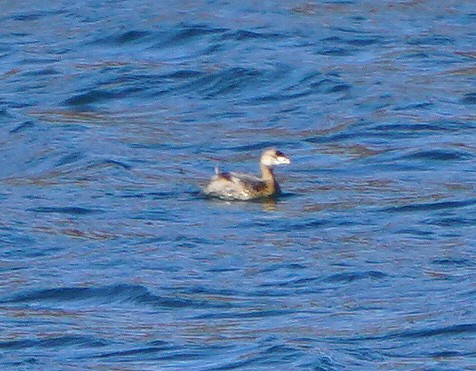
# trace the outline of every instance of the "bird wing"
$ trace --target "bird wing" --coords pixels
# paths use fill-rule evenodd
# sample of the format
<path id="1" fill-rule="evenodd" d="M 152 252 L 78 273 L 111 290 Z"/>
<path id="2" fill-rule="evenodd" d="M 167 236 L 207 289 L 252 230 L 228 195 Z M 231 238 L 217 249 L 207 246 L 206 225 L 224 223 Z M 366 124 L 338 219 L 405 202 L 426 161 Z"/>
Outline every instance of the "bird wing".
<path id="1" fill-rule="evenodd" d="M 256 191 L 258 191 L 262 190 L 265 185 L 263 181 L 259 178 L 255 176 L 248 174 L 232 172 L 228 173 L 228 174 L 230 178 L 230 181 L 242 184 L 244 188 L 248 189 L 252 189 Z"/>

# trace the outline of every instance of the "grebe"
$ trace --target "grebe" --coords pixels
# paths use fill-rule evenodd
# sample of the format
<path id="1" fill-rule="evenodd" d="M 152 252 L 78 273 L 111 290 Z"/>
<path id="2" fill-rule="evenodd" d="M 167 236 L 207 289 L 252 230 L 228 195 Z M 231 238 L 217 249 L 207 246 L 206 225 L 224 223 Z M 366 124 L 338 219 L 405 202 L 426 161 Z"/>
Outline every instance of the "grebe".
<path id="1" fill-rule="evenodd" d="M 290 161 L 282 152 L 275 149 L 268 149 L 262 152 L 260 160 L 261 177 L 241 173 L 231 172 L 220 173 L 216 167 L 215 171 L 216 173 L 211 179 L 207 186 L 203 190 L 206 195 L 220 198 L 228 200 L 248 200 L 258 198 L 271 196 L 279 194 L 280 190 L 279 186 L 274 176 L 273 169 L 274 165 L 286 164 L 290 164 Z"/>

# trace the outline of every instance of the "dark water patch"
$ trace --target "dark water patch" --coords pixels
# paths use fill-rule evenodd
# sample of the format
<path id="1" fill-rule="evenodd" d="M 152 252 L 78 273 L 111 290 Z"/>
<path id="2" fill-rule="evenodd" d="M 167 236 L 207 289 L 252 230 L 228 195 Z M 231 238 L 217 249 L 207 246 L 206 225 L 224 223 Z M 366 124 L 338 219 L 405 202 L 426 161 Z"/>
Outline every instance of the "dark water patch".
<path id="1" fill-rule="evenodd" d="M 201 238 L 191 237 L 188 235 L 180 235 L 174 239 L 175 245 L 179 247 L 190 248 L 201 248 L 208 245 L 214 245 L 218 244 L 216 240 L 205 238 Z"/>
<path id="2" fill-rule="evenodd" d="M 221 354 L 233 348 L 229 346 L 215 345 L 209 344 L 204 347 L 198 345 L 189 347 L 186 351 L 178 345 L 163 341 L 154 341 L 149 343 L 145 347 L 128 349 L 101 353 L 94 356 L 92 358 L 103 359 L 111 358 L 116 360 L 119 359 L 121 363 L 126 362 L 136 362 L 138 358 L 142 360 L 142 365 L 145 360 L 162 361 L 185 361 L 196 360 L 202 358 L 212 357 L 215 352 Z M 79 357 L 82 358 L 90 358 L 88 357 Z M 153 364 L 157 367 L 156 363 Z"/>
<path id="3" fill-rule="evenodd" d="M 315 95 L 326 94 L 344 94 L 351 90 L 351 86 L 341 81 L 341 79 L 329 75 L 323 76 L 317 73 L 312 73 L 303 77 L 302 79 L 295 81 L 290 78 L 283 80 L 283 86 L 269 94 L 266 90 L 266 92 L 256 94 L 248 103 L 252 105 L 257 105 L 283 101 L 288 101 Z"/>
<path id="4" fill-rule="evenodd" d="M 438 218 L 435 218 L 427 219 L 423 221 L 424 224 L 433 225 L 441 227 L 468 227 L 474 226 L 476 222 L 476 218 L 454 217 L 442 217 Z"/>
<path id="5" fill-rule="evenodd" d="M 434 104 L 430 102 L 413 102 L 413 103 L 402 105 L 397 106 L 392 109 L 395 111 L 407 111 L 424 109 L 425 110 L 430 110 L 433 106 Z"/>
<path id="6" fill-rule="evenodd" d="M 345 366 L 316 350 L 315 345 L 305 346 L 300 345 L 306 341 L 297 340 L 296 342 L 292 341 L 285 341 L 276 337 L 269 337 L 261 340 L 257 343 L 242 350 L 242 355 L 238 355 L 230 359 L 223 359 L 217 364 L 207 369 L 214 370 L 245 369 L 268 369 L 272 367 L 283 369 L 283 364 L 285 369 L 333 370 L 345 369 Z M 315 351 L 310 352 L 310 349 L 314 349 Z"/>
<path id="7" fill-rule="evenodd" d="M 21 361 L 7 362 L 5 363 L 9 370 L 11 366 L 16 368 L 14 369 L 24 369 L 24 367 L 30 368 L 33 366 L 31 365 L 36 365 L 40 364 L 40 362 L 37 358 L 31 357 L 20 360 Z"/>
<path id="8" fill-rule="evenodd" d="M 151 33 L 146 31 L 132 30 L 123 33 L 114 38 L 114 43 L 121 45 L 128 43 L 137 41 L 145 38 L 146 37 L 151 35 Z"/>
<path id="9" fill-rule="evenodd" d="M 193 362 L 198 359 L 202 359 L 204 360 L 208 359 L 212 357 L 207 350 L 201 349 L 191 349 L 189 350 L 172 352 L 155 358 L 157 361 L 161 361 L 169 363 L 170 362 L 177 362 L 180 364 L 186 362 Z"/>
<path id="10" fill-rule="evenodd" d="M 424 338 L 438 336 L 447 336 L 470 335 L 476 335 L 476 323 L 470 323 L 468 324 L 462 324 L 443 327 L 416 330 L 414 331 L 408 331 L 401 333 L 395 336 L 406 338 Z"/>
<path id="11" fill-rule="evenodd" d="M 431 56 L 429 53 L 422 51 L 413 51 L 405 53 L 403 56 L 397 58 L 397 60 L 414 61 L 420 61 L 418 62 L 430 60 Z"/>
<path id="12" fill-rule="evenodd" d="M 121 78 L 119 83 L 111 83 L 117 87 L 106 90 L 106 88 L 96 88 L 84 93 L 79 94 L 67 99 L 63 103 L 63 105 L 75 107 L 88 106 L 88 107 L 93 105 L 103 103 L 112 100 L 127 98 L 131 98 L 142 91 L 147 87 L 138 85 L 133 78 L 134 84 L 127 84 L 125 80 Z"/>
<path id="13" fill-rule="evenodd" d="M 206 270 L 207 272 L 219 274 L 222 273 L 232 272 L 236 272 L 241 270 L 241 268 L 235 267 L 220 267 L 218 268 L 211 268 Z"/>
<path id="14" fill-rule="evenodd" d="M 470 357 L 475 355 L 474 352 L 469 352 L 449 351 L 440 351 L 436 352 L 432 352 L 428 354 L 428 356 L 434 359 L 442 359 L 449 358 L 449 359 L 458 357 L 462 357 L 466 356 Z"/>
<path id="15" fill-rule="evenodd" d="M 3 108 L 0 108 L 0 118 L 8 118 L 12 117 L 11 113 L 5 107 L 1 107 Z M 4 105 L 5 103 L 5 101 L 1 100 L 0 99 L 0 104 Z"/>
<path id="16" fill-rule="evenodd" d="M 281 344 L 275 344 L 277 345 L 272 345 L 263 350 L 263 354 L 271 356 L 272 360 L 271 363 L 279 363 L 283 360 L 290 361 L 297 359 L 301 351 L 294 348 L 295 347 L 288 346 Z M 280 355 L 277 358 L 276 355 Z"/>
<path id="17" fill-rule="evenodd" d="M 286 270 L 284 271 L 290 270 L 290 271 L 306 269 L 309 268 L 305 265 L 296 263 L 287 263 L 283 264 L 277 264 L 271 265 L 266 268 L 263 269 L 262 272 L 274 272 L 280 270 Z"/>
<path id="18" fill-rule="evenodd" d="M 424 150 L 418 151 L 408 155 L 401 157 L 404 159 L 413 160 L 436 161 L 463 161 L 471 159 L 473 157 L 470 153 L 461 151 L 446 149 L 437 149 L 433 150 Z"/>
<path id="19" fill-rule="evenodd" d="M 23 73 L 22 72 L 22 76 L 27 76 L 25 77 L 32 76 L 40 77 L 43 76 L 50 76 L 59 75 L 62 73 L 61 72 L 53 68 L 45 68 L 41 69 L 32 71 L 27 71 Z"/>
<path id="20" fill-rule="evenodd" d="M 322 277 L 306 277 L 308 278 L 287 279 L 283 281 L 279 282 L 265 283 L 260 285 L 260 287 L 266 290 L 266 296 L 274 297 L 280 297 L 284 295 L 280 292 L 275 290 L 277 288 L 293 288 L 295 289 L 300 288 L 304 288 L 310 291 L 315 292 L 322 290 L 315 285 L 315 284 L 322 281 Z M 253 295 L 263 295 L 263 292 L 259 292 Z"/>
<path id="21" fill-rule="evenodd" d="M 296 81 L 290 81 L 287 86 L 283 88 L 288 91 L 303 87 L 308 86 L 315 88 L 317 88 L 328 82 L 332 81 L 332 78 L 329 78 L 317 71 L 313 71 L 307 73 Z M 286 68 L 280 69 L 287 74 L 283 77 L 289 74 L 289 68 L 287 65 Z"/>
<path id="22" fill-rule="evenodd" d="M 175 191 L 164 191 L 158 192 L 160 191 L 156 191 L 154 192 L 150 192 L 145 195 L 149 196 L 153 197 L 152 198 L 157 200 L 160 199 L 172 199 L 177 197 L 177 192 Z"/>
<path id="23" fill-rule="evenodd" d="M 35 21 L 40 19 L 42 17 L 47 15 L 45 14 L 41 14 L 33 13 L 31 14 L 22 14 L 14 16 L 13 19 L 16 21 L 24 22 L 25 21 Z"/>
<path id="24" fill-rule="evenodd" d="M 458 267 L 472 267 L 476 266 L 476 261 L 472 261 L 468 259 L 462 259 L 448 258 L 444 258 L 442 259 L 435 259 L 431 262 L 434 264 L 444 266 L 453 267 L 451 266 Z"/>
<path id="25" fill-rule="evenodd" d="M 116 290 L 120 291 L 120 287 L 114 286 L 106 289 L 86 288 L 79 288 L 71 287 L 40 290 L 36 290 L 26 293 L 16 295 L 10 298 L 2 299 L 0 302 L 5 303 L 23 303 L 46 302 L 54 302 L 77 301 L 98 297 L 105 297 L 110 296 Z"/>
<path id="26" fill-rule="evenodd" d="M 276 200 L 279 201 L 286 202 L 292 200 L 293 198 L 300 197 L 302 194 L 302 192 L 293 192 L 281 189 L 281 193 L 276 197 Z M 284 186 L 285 186 L 284 182 L 283 185 Z"/>
<path id="27" fill-rule="evenodd" d="M 426 136 L 429 134 L 441 132 L 442 133 L 460 132 L 462 130 L 472 129 L 475 127 L 469 123 L 458 121 L 451 121 L 442 120 L 426 123 L 421 123 L 417 122 L 407 123 L 378 124 L 370 127 L 371 130 L 390 137 L 396 136 L 397 138 L 402 134 L 413 134 L 421 136 Z"/>
<path id="28" fill-rule="evenodd" d="M 38 207 L 34 208 L 30 208 L 26 210 L 38 213 L 55 213 L 75 215 L 89 215 L 93 214 L 102 213 L 106 211 L 99 209 L 94 209 L 79 207 Z"/>
<path id="29" fill-rule="evenodd" d="M 61 59 L 60 58 L 46 57 L 42 58 L 38 57 L 39 58 L 26 58 L 21 61 L 22 66 L 23 65 L 47 65 L 54 64 L 61 61 Z"/>
<path id="30" fill-rule="evenodd" d="M 59 160 L 57 161 L 55 165 L 56 167 L 61 166 L 67 165 L 78 161 L 84 157 L 84 155 L 80 152 L 73 152 L 75 153 L 68 154 L 64 156 Z"/>
<path id="31" fill-rule="evenodd" d="M 111 343 L 108 341 L 100 340 L 92 337 L 75 335 L 71 335 L 69 336 L 63 336 L 46 339 L 42 339 L 39 343 L 39 346 L 44 347 L 60 347 L 71 346 L 94 347 L 101 347 L 109 345 Z"/>
<path id="32" fill-rule="evenodd" d="M 407 212 L 430 211 L 450 209 L 457 209 L 466 207 L 471 206 L 476 204 L 476 199 L 468 199 L 470 200 L 458 201 L 445 201 L 429 203 L 419 203 L 406 205 L 387 208 L 382 210 L 384 212 Z"/>
<path id="33" fill-rule="evenodd" d="M 329 49 L 333 47 L 337 50 L 343 50 L 349 52 L 350 50 L 348 46 L 359 48 L 382 43 L 380 38 L 373 37 L 361 38 L 363 37 L 355 38 L 348 38 L 336 36 L 331 36 L 333 37 L 328 37 L 321 39 L 321 44 L 327 45 Z"/>
<path id="34" fill-rule="evenodd" d="M 97 358 L 111 358 L 109 357 L 117 358 L 115 357 L 121 358 L 135 356 L 141 356 L 153 353 L 157 353 L 172 350 L 177 348 L 164 342 L 162 345 L 151 346 L 143 348 L 139 348 L 126 350 L 110 352 L 100 354 L 94 357 Z"/>
<path id="35" fill-rule="evenodd" d="M 253 368 L 255 367 L 249 367 L 256 364 L 256 355 L 252 356 L 254 357 L 242 357 L 246 359 L 244 359 L 228 362 L 221 362 L 222 364 L 218 367 L 213 367 L 209 369 L 211 370 L 217 371 L 220 370 L 237 370 L 242 369 Z"/>
<path id="36" fill-rule="evenodd" d="M 455 40 L 441 35 L 430 35 L 432 36 L 424 37 L 420 37 L 410 38 L 406 40 L 406 44 L 411 45 L 419 46 L 422 45 L 433 45 L 437 46 L 450 45 L 454 45 Z"/>
<path id="37" fill-rule="evenodd" d="M 143 193 L 142 193 L 138 190 L 131 190 L 129 191 L 122 191 L 122 193 L 115 195 L 118 197 L 126 199 L 144 198 L 147 196 Z M 112 196 L 112 193 L 111 194 Z"/>
<path id="38" fill-rule="evenodd" d="M 207 99 L 224 96 L 230 94 L 236 94 L 259 84 L 266 72 L 251 68 L 246 68 L 236 67 L 215 72 L 205 75 L 199 77 L 190 82 L 186 82 L 176 89 L 181 92 L 199 94 Z"/>
<path id="39" fill-rule="evenodd" d="M 221 34 L 228 29 L 221 27 L 215 27 L 208 24 L 202 24 L 196 23 L 198 24 L 182 24 L 179 31 L 175 36 L 176 39 L 183 40 L 194 38 L 198 36 L 213 34 Z"/>
<path id="40" fill-rule="evenodd" d="M 362 47 L 364 46 L 368 46 L 381 43 L 381 40 L 378 38 L 358 38 L 354 39 L 346 40 L 346 43 L 352 46 Z"/>
<path id="41" fill-rule="evenodd" d="M 363 349 L 361 348 L 357 349 L 345 349 L 345 353 L 350 355 L 354 357 L 356 359 L 360 361 L 368 362 L 372 363 L 381 362 L 385 360 L 385 358 L 380 352 L 372 351 L 366 348 Z"/>
<path id="42" fill-rule="evenodd" d="M 461 100 L 461 101 L 463 104 L 472 105 L 476 104 L 476 93 L 468 93 L 470 94 L 466 94 Z"/>
<path id="43" fill-rule="evenodd" d="M 366 138 L 371 138 L 374 136 L 382 137 L 381 133 L 377 133 L 373 134 L 367 128 L 372 126 L 372 123 L 360 119 L 359 121 L 354 123 L 350 123 L 344 126 L 331 130 L 323 130 L 303 138 L 304 142 L 319 144 L 331 143 L 344 142 L 351 141 L 352 139 L 365 137 Z"/>
<path id="44" fill-rule="evenodd" d="M 112 99 L 120 97 L 120 95 L 112 92 L 107 92 L 103 90 L 94 89 L 89 92 L 77 95 L 67 99 L 63 104 L 70 106 L 77 106 L 90 105 L 96 103 L 98 103 Z"/>
<path id="45" fill-rule="evenodd" d="M 294 312 L 293 310 L 263 309 L 250 308 L 243 312 L 243 308 L 238 311 L 232 311 L 228 310 L 223 312 L 216 313 L 200 314 L 194 317 L 194 319 L 200 319 L 202 320 L 207 319 L 211 319 L 215 320 L 220 319 L 234 319 L 238 318 L 247 319 L 260 319 L 265 318 L 285 316 L 290 314 Z M 231 304 L 227 307 L 230 308 Z"/>
<path id="46" fill-rule="evenodd" d="M 200 39 L 206 36 L 211 35 L 224 33 L 227 29 L 226 28 L 214 27 L 204 24 L 184 24 L 182 23 L 176 27 L 177 31 L 170 33 L 164 33 L 158 38 L 163 39 L 152 46 L 152 49 L 161 49 L 165 47 L 175 47 L 183 44 L 188 43 L 194 40 Z"/>
<path id="47" fill-rule="evenodd" d="M 356 34 L 360 36 L 364 35 L 372 33 L 371 32 L 356 26 L 355 26 L 348 23 L 346 25 L 340 24 L 339 26 L 333 27 L 334 30 L 345 35 L 349 35 Z M 330 3 L 341 4 L 349 4 L 349 5 L 354 3 L 354 1 L 341 1 L 337 0 L 339 1 L 330 1 Z"/>
<path id="48" fill-rule="evenodd" d="M 99 38 L 92 41 L 91 44 L 95 45 L 106 46 L 121 46 L 125 47 L 130 44 L 134 44 L 143 41 L 148 41 L 153 39 L 155 35 L 151 31 L 137 30 L 130 30 L 117 34 L 103 36 L 102 34 Z"/>
<path id="49" fill-rule="evenodd" d="M 307 86 L 309 86 L 309 93 L 325 93 L 323 94 L 333 93 L 350 90 L 351 86 L 345 83 L 339 78 L 334 77 L 330 76 L 324 76 L 319 78 L 313 74 L 311 81 L 307 76 L 292 88 L 297 88 L 302 89 Z"/>
<path id="50" fill-rule="evenodd" d="M 167 74 L 161 75 L 160 78 L 162 79 L 169 80 L 167 79 L 173 80 L 177 79 L 182 80 L 182 79 L 186 80 L 192 78 L 196 78 L 204 75 L 204 72 L 196 70 L 184 69 L 180 70 L 177 70 Z"/>
<path id="51" fill-rule="evenodd" d="M 351 342 L 366 340 L 367 341 L 379 341 L 395 339 L 405 339 L 412 338 L 414 339 L 423 338 L 459 336 L 466 335 L 470 336 L 476 333 L 476 323 L 469 323 L 467 324 L 460 324 L 448 326 L 443 326 L 435 328 L 416 329 L 410 329 L 403 331 L 396 331 L 382 335 L 370 336 L 363 336 L 351 337 L 347 339 L 339 339 L 344 343 L 348 341 Z"/>
<path id="52" fill-rule="evenodd" d="M 46 17 L 52 17 L 52 16 L 65 14 L 68 11 L 61 9 L 57 10 L 41 10 L 43 11 L 38 10 L 16 14 L 10 17 L 15 21 L 20 22 L 29 22 L 38 21 Z"/>
<path id="53" fill-rule="evenodd" d="M 24 236 L 17 232 L 16 233 L 8 230 L 7 228 L 3 228 L 2 232 L 0 235 L 0 245 L 4 247 L 2 251 L 0 256 L 7 258 L 11 258 L 15 256 L 15 255 L 23 257 L 33 256 L 37 256 L 36 249 L 24 249 L 30 247 L 35 243 L 35 239 L 31 236 Z M 10 267 L 11 270 L 15 270 L 17 268 Z M 11 247 L 15 245 L 15 248 Z"/>
<path id="54" fill-rule="evenodd" d="M 199 307 L 206 308 L 218 308 L 229 307 L 230 305 L 226 303 L 211 300 L 210 298 L 206 299 L 180 298 L 179 295 L 167 297 L 158 296 L 151 294 L 147 288 L 137 285 L 121 284 L 99 288 L 91 287 L 72 287 L 37 290 L 0 299 L 0 303 L 7 304 L 22 304 L 27 303 L 31 305 L 37 303 L 57 303 L 86 301 L 91 301 L 97 304 L 124 303 L 128 303 L 138 305 L 147 305 L 158 309 L 169 308 L 195 308 Z"/>
<path id="55" fill-rule="evenodd" d="M 11 134 L 14 134 L 33 129 L 35 127 L 35 123 L 33 121 L 29 120 L 23 122 L 10 131 Z"/>
<path id="56" fill-rule="evenodd" d="M 103 160 L 99 160 L 92 164 L 87 166 L 87 169 L 102 168 L 116 168 L 126 170 L 131 170 L 132 166 L 123 162 L 116 160 L 109 159 L 105 159 Z"/>
<path id="57" fill-rule="evenodd" d="M 328 48 L 323 48 L 319 49 L 316 53 L 320 55 L 327 56 L 344 57 L 353 55 L 354 53 L 353 51 L 343 47 L 342 48 L 336 47 L 326 47 Z"/>
<path id="58" fill-rule="evenodd" d="M 19 349 L 26 349 L 35 347 L 46 348 L 82 347 L 103 347 L 111 344 L 110 342 L 92 337 L 75 335 L 68 335 L 66 336 L 52 337 L 35 340 L 25 339 L 27 340 L 17 340 L 0 342 L 0 349 L 10 350 Z"/>
<path id="59" fill-rule="evenodd" d="M 345 92 L 350 90 L 351 88 L 351 86 L 346 84 L 338 84 L 340 85 L 336 85 L 327 90 L 326 93 L 330 93 Z"/>
<path id="60" fill-rule="evenodd" d="M 329 37 L 326 37 L 322 39 L 321 38 L 321 43 L 324 44 L 328 43 L 329 44 L 335 45 L 336 44 L 342 44 L 344 41 L 345 40 L 338 36 L 333 36 Z"/>
<path id="61" fill-rule="evenodd" d="M 430 240 L 435 233 L 435 232 L 431 230 L 427 230 L 420 228 L 403 228 L 398 230 L 397 229 L 396 233 L 401 234 L 406 234 L 417 237 L 421 238 L 425 238 L 425 237 Z"/>
<path id="62" fill-rule="evenodd" d="M 383 279 L 388 277 L 388 275 L 382 272 L 378 271 L 366 271 L 364 272 L 347 272 L 335 274 L 327 277 L 324 281 L 333 282 L 351 282 L 359 280 L 365 280 L 369 279 L 374 280 L 378 280 Z"/>
<path id="63" fill-rule="evenodd" d="M 186 288 L 185 293 L 192 295 L 210 296 L 231 297 L 239 297 L 242 293 L 239 288 L 233 289 L 221 288 L 209 286 L 201 286 L 194 286 Z M 224 271 L 236 271 L 236 269 L 226 269 L 226 267 L 223 267 Z M 219 268 L 220 272 L 222 270 Z M 208 270 L 211 271 L 213 270 Z"/>
<path id="64" fill-rule="evenodd" d="M 287 37 L 287 35 L 281 33 L 263 32 L 259 32 L 248 30 L 240 30 L 236 31 L 228 31 L 223 33 L 217 40 L 224 41 L 228 41 L 232 40 L 237 41 L 243 41 L 245 42 L 251 40 L 274 40 L 283 39 Z"/>

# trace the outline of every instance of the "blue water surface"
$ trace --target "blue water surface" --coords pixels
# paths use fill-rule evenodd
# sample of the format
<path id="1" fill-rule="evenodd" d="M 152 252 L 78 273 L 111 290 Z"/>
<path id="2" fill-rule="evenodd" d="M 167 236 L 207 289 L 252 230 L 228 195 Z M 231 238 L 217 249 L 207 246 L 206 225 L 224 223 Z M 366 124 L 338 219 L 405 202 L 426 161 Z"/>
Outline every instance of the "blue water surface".
<path id="1" fill-rule="evenodd" d="M 375 369 L 461 370 L 476 367 L 476 8 L 473 1 L 240 1 L 21 1 L 2 3 L 0 39 L 0 370 L 54 370 L 261 369 L 311 370 Z M 279 199 L 254 202 L 228 202 L 204 198 L 199 191 L 215 167 L 255 173 L 260 151 L 273 145 L 291 157 L 292 165 L 276 169 L 283 193 Z"/>

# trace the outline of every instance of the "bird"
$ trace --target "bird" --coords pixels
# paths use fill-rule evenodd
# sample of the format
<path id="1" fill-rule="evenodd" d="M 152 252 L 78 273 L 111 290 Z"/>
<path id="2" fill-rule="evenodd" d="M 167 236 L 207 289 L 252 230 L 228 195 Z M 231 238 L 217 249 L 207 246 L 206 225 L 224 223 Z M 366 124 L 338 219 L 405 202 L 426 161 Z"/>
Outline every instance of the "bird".
<path id="1" fill-rule="evenodd" d="M 259 163 L 261 172 L 261 177 L 248 174 L 233 172 L 220 172 L 218 168 L 215 168 L 215 175 L 211 177 L 210 182 L 202 189 L 205 195 L 226 200 L 249 200 L 274 196 L 280 193 L 280 188 L 275 178 L 273 170 L 275 165 L 290 164 L 290 159 L 282 152 L 273 148 L 268 148 L 262 152 Z"/>

